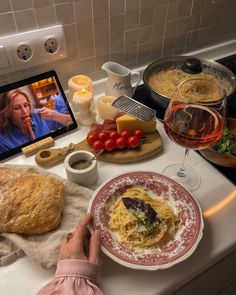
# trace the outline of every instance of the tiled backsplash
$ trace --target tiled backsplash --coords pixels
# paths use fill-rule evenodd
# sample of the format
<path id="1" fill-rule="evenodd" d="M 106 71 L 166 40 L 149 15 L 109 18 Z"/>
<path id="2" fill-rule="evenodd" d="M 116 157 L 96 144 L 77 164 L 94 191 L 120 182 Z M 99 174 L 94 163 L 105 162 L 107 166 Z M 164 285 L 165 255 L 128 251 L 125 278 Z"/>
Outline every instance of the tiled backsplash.
<path id="1" fill-rule="evenodd" d="M 108 60 L 116 61 L 130 68 L 140 67 L 164 56 L 180 54 L 236 38 L 236 0 L 231 0 L 0 0 L 0 37 L 54 25 L 61 23 L 64 27 L 69 55 L 66 59 L 41 66 L 0 76 L 0 85 L 52 69 L 56 70 L 65 89 L 67 86 L 67 82 L 70 77 L 77 74 L 89 74 L 93 80 L 102 79 L 105 75 L 101 69 L 101 65 Z"/>

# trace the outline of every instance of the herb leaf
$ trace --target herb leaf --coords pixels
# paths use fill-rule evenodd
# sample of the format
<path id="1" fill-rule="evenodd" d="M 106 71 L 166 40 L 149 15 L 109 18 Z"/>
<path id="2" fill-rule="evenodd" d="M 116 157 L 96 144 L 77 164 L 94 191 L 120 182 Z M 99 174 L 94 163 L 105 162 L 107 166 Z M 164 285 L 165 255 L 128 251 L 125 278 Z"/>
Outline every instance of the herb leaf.
<path id="1" fill-rule="evenodd" d="M 153 232 L 153 231 L 156 227 L 161 221 L 157 215 L 156 211 L 154 210 L 150 204 L 146 203 L 141 199 L 137 198 L 133 198 L 125 197 L 122 200 L 124 205 L 129 211 L 137 220 L 138 224 L 138 232 L 143 235 L 147 235 Z"/>
<path id="2" fill-rule="evenodd" d="M 223 154 L 229 155 L 233 155 L 236 156 L 236 144 L 234 136 L 229 132 L 228 128 L 225 128 L 222 136 L 220 140 L 213 145 L 212 148 Z"/>

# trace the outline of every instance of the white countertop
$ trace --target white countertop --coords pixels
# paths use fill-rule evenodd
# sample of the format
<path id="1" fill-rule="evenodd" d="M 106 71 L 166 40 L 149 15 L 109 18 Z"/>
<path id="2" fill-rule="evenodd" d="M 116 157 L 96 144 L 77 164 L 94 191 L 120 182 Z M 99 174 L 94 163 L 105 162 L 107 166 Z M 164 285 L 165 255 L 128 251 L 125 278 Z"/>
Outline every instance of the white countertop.
<path id="1" fill-rule="evenodd" d="M 236 190 L 234 185 L 222 175 L 196 152 L 192 151 L 187 159 L 187 163 L 195 168 L 202 175 L 200 188 L 192 193 L 198 201 L 202 209 L 204 216 L 204 228 L 203 237 L 194 253 L 186 260 L 168 269 L 156 271 L 148 271 L 129 269 L 116 263 L 104 255 L 102 255 L 102 262 L 100 284 L 103 290 L 106 295 L 141 295 L 145 294 L 150 295 L 169 294 L 188 281 L 208 268 L 217 261 L 236 250 L 236 236 L 235 232 L 236 224 L 235 214 L 236 210 Z M 0 272 L 0 289 L 2 294 L 33 295 L 47 282 L 54 277 L 54 270 L 44 270 L 33 262 L 26 256 L 7 266 L 1 267 Z M 157 128 L 163 140 L 164 150 L 157 155 L 144 161 L 130 164 L 116 164 L 98 161 L 99 177 L 96 183 L 90 188 L 95 189 L 102 184 L 105 180 L 123 172 L 143 170 L 160 172 L 168 165 L 182 159 L 184 151 L 184 149 L 171 142 L 166 135 L 161 124 L 157 123 Z M 86 135 L 88 128 L 80 128 L 63 137 L 56 139 L 56 147 L 62 147 L 66 146 L 71 142 L 75 143 L 81 141 Z M 27 158 L 22 155 L 20 155 L 7 160 L 6 163 L 23 164 L 28 164 L 35 165 L 34 156 Z M 63 162 L 47 170 L 66 178 Z M 225 201 L 225 206 L 220 207 L 221 201 Z M 212 208 L 220 209 L 218 210 L 208 211 Z"/>

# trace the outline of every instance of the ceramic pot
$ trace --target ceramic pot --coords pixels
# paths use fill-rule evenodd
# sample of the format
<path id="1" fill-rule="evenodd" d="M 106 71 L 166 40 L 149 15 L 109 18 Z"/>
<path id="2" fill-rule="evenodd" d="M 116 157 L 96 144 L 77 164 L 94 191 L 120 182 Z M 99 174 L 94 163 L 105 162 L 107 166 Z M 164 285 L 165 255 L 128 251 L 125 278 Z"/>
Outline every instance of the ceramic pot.
<path id="1" fill-rule="evenodd" d="M 85 166 L 85 162 L 89 161 L 90 159 L 94 157 L 94 154 L 88 151 L 84 150 L 78 150 L 80 151 L 75 151 L 67 155 L 67 156 L 64 161 L 64 164 L 66 172 L 67 178 L 71 181 L 75 182 L 84 186 L 88 187 L 96 181 L 97 179 L 98 174 L 97 169 L 97 161 L 98 160 L 94 159 L 90 163 L 90 165 Z"/>

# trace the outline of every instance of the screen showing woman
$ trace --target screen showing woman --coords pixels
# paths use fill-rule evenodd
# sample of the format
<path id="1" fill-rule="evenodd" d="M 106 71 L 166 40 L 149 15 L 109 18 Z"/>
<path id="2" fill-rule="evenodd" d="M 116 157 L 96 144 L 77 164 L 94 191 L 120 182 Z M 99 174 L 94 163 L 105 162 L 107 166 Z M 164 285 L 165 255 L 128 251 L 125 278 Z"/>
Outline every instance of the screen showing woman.
<path id="1" fill-rule="evenodd" d="M 0 157 L 3 158 L 18 152 L 25 146 L 48 136 L 55 136 L 77 127 L 77 125 L 65 95 L 59 83 L 59 81 L 55 73 L 51 71 L 52 76 L 45 78 L 42 75 L 37 78 L 44 78 L 31 83 L 16 87 L 0 93 Z M 28 79 L 23 82 L 29 82 Z"/>

